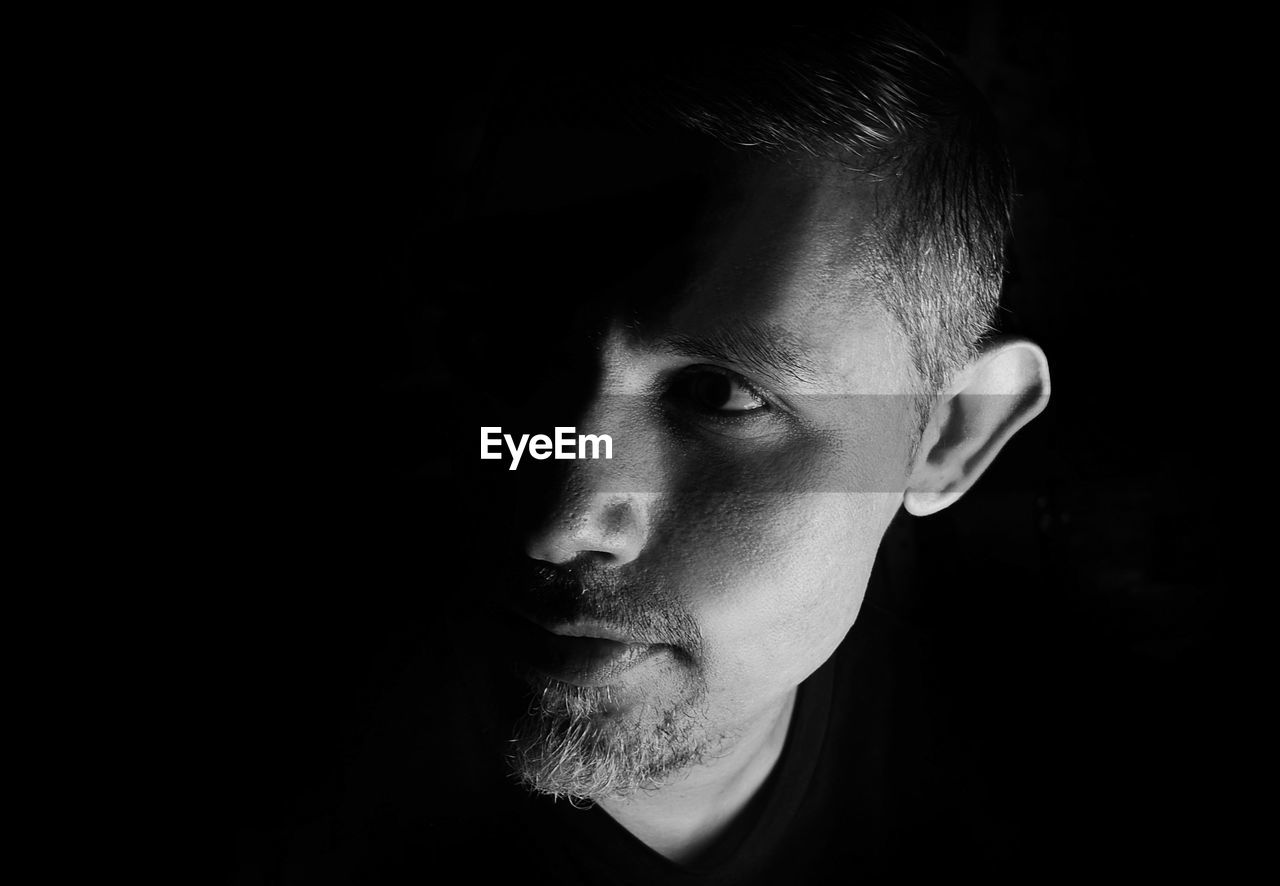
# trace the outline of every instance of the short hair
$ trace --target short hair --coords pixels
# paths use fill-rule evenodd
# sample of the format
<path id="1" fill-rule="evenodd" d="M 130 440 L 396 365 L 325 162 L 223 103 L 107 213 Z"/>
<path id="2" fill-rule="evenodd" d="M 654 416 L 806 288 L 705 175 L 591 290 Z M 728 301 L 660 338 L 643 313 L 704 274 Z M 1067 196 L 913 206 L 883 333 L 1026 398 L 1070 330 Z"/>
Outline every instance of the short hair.
<path id="1" fill-rule="evenodd" d="M 884 200 L 878 197 L 871 243 L 874 264 L 883 276 L 879 297 L 908 337 L 914 364 L 929 394 L 936 393 L 952 372 L 970 360 L 993 325 L 1003 281 L 1006 242 L 1011 226 L 1013 175 L 992 116 L 981 96 L 938 46 L 902 22 L 882 19 L 854 32 L 823 33 L 808 29 L 789 29 L 772 45 L 742 45 L 706 55 L 701 70 L 684 80 L 684 94 L 673 108 L 686 124 L 733 148 L 834 159 L 885 186 Z"/>
<path id="2" fill-rule="evenodd" d="M 731 150 L 784 157 L 804 156 L 834 160 L 876 186 L 872 230 L 858 242 L 878 298 L 903 331 L 921 387 L 917 401 L 920 432 L 928 418 L 934 397 L 955 371 L 972 359 L 993 327 L 1002 286 L 1013 199 L 1013 173 L 987 102 L 940 47 L 901 20 L 872 12 L 855 24 L 826 29 L 803 26 L 717 33 L 690 32 L 652 42 L 641 35 L 635 46 L 597 45 L 590 71 L 572 70 L 569 102 L 585 103 L 609 118 L 651 122 L 654 116 L 712 138 Z"/>

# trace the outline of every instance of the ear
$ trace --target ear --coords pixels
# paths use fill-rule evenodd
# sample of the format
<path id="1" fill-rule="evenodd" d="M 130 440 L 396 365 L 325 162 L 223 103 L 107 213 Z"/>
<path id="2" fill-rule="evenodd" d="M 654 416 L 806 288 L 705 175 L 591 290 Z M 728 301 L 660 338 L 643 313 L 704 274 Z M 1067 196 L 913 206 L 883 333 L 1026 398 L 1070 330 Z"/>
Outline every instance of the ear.
<path id="1" fill-rule="evenodd" d="M 937 402 L 916 453 L 904 497 L 904 508 L 913 515 L 923 516 L 942 510 L 960 498 L 980 476 L 1012 435 L 1042 411 L 1049 399 L 1050 383 L 1047 359 L 1039 347 L 1026 340 L 1006 340 L 987 347 L 978 358 L 958 373 Z"/>

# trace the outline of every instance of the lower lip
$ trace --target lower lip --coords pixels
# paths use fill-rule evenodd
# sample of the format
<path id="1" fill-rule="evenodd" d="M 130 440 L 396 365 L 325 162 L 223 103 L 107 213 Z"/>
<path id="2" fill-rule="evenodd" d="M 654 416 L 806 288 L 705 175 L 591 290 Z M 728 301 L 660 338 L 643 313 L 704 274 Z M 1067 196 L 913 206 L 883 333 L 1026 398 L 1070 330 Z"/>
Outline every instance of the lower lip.
<path id="1" fill-rule="evenodd" d="M 532 625 L 532 632 L 526 632 L 519 645 L 519 657 L 537 672 L 553 679 L 574 685 L 589 687 L 605 686 L 619 682 L 625 674 L 664 649 L 661 645 L 624 643 L 595 637 L 568 637 L 554 634 Z"/>

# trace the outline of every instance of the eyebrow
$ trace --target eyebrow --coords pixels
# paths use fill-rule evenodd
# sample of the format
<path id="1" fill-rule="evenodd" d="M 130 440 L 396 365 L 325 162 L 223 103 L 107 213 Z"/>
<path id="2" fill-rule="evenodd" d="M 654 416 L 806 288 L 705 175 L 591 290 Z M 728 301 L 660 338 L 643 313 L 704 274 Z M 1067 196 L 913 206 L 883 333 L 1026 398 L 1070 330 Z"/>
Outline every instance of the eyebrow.
<path id="1" fill-rule="evenodd" d="M 740 366 L 777 383 L 815 384 L 820 374 L 816 364 L 809 359 L 796 336 L 776 323 L 737 322 L 704 336 L 675 335 L 665 336 L 655 343 L 659 350 L 688 357 Z"/>

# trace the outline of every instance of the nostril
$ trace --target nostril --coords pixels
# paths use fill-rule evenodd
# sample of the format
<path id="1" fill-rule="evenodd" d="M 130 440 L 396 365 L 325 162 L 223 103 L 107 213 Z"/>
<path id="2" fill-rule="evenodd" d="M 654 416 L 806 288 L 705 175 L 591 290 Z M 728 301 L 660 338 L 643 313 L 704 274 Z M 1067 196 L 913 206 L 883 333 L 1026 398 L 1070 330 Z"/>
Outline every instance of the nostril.
<path id="1" fill-rule="evenodd" d="M 560 564 L 585 556 L 605 558 L 612 562 L 627 562 L 636 557 L 645 543 L 646 523 L 641 503 L 632 496 L 595 495 L 589 501 L 565 502 L 558 513 L 551 515 L 538 532 L 534 533 L 526 546 L 526 554 L 535 559 Z"/>

